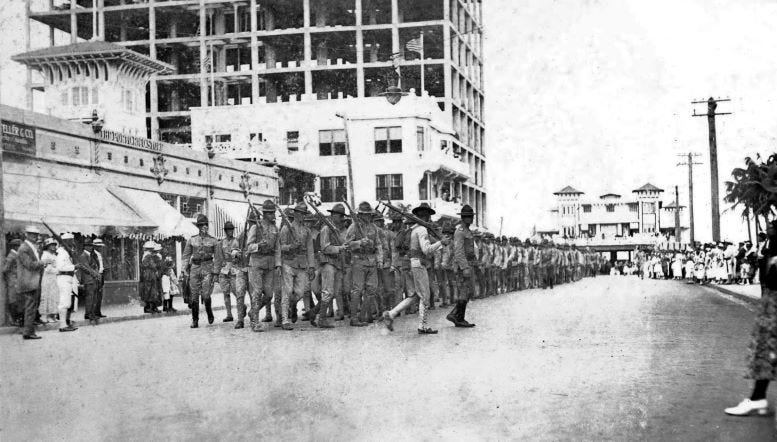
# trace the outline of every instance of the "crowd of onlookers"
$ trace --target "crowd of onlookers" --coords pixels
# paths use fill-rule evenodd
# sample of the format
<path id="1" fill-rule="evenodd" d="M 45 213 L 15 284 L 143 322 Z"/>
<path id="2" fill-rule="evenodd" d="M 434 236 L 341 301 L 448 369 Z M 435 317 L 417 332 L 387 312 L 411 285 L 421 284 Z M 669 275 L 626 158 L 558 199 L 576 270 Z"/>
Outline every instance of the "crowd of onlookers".
<path id="1" fill-rule="evenodd" d="M 691 249 L 683 251 L 673 250 L 638 250 L 632 260 L 620 260 L 615 262 L 608 272 L 612 275 L 636 275 L 641 278 L 685 280 L 689 282 L 702 284 L 713 283 L 725 285 L 730 284 L 748 285 L 753 283 L 757 278 L 759 246 L 766 238 L 762 234 L 757 244 L 747 241 L 736 244 L 725 241 L 716 243 L 701 244 Z"/>

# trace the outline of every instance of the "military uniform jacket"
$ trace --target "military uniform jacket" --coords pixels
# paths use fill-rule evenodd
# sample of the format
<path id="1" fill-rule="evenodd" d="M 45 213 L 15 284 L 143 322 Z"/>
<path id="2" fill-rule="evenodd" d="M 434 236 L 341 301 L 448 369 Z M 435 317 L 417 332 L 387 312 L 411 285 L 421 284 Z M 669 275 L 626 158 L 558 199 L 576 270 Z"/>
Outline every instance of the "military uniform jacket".
<path id="1" fill-rule="evenodd" d="M 207 234 L 205 236 L 197 235 L 193 236 L 187 241 L 182 255 L 182 259 L 185 267 L 189 262 L 193 266 L 206 265 L 213 262 L 215 252 L 218 245 L 218 240 L 215 238 Z"/>
<path id="2" fill-rule="evenodd" d="M 313 238 L 309 229 L 296 220 L 291 224 L 292 230 L 286 225 L 282 226 L 278 235 L 278 243 L 279 247 L 276 250 L 276 262 L 280 262 L 284 265 L 299 269 L 315 268 L 315 264 Z M 294 249 L 295 239 L 295 235 L 299 242 L 298 244 L 299 248 Z"/>
<path id="3" fill-rule="evenodd" d="M 371 224 L 365 224 L 363 227 L 365 236 L 373 243 L 371 247 L 359 247 L 352 249 L 352 263 L 368 266 L 375 266 L 382 267 L 383 263 L 383 256 L 382 243 L 380 240 L 377 227 Z M 346 242 L 353 241 L 357 241 L 363 239 L 355 223 L 351 223 L 346 233 Z"/>
<path id="4" fill-rule="evenodd" d="M 480 263 L 486 268 L 490 267 L 492 262 L 492 248 L 490 244 L 484 244 L 481 248 Z"/>
<path id="5" fill-rule="evenodd" d="M 380 239 L 381 243 L 382 255 L 382 268 L 389 268 L 393 260 L 391 254 L 392 256 L 392 249 L 390 245 L 390 241 L 387 229 L 383 228 L 377 227 L 378 235 Z"/>
<path id="6" fill-rule="evenodd" d="M 410 237 L 411 229 L 408 227 L 404 227 L 393 236 L 392 245 L 393 250 L 392 257 L 392 265 L 397 268 L 408 269 L 410 265 L 409 256 Z"/>
<path id="7" fill-rule="evenodd" d="M 475 263 L 474 237 L 470 229 L 461 224 L 456 227 L 453 240 L 454 270 L 463 270 L 470 269 Z"/>
<path id="8" fill-rule="evenodd" d="M 218 246 L 215 250 L 214 259 L 214 271 L 224 275 L 236 275 L 239 269 L 234 263 L 232 252 L 236 249 L 240 254 L 241 248 L 237 238 L 224 238 L 218 242 Z"/>
<path id="9" fill-rule="evenodd" d="M 442 242 L 437 242 L 432 244 L 429 239 L 429 234 L 427 228 L 420 225 L 413 226 L 411 233 L 410 258 L 410 267 L 424 267 L 428 268 L 431 264 L 431 258 L 434 256 L 435 252 L 442 248 Z"/>
<path id="10" fill-rule="evenodd" d="M 246 253 L 249 258 L 248 267 L 265 269 L 267 270 L 272 269 L 281 264 L 277 258 L 278 242 L 278 230 L 275 224 L 262 219 L 259 223 L 251 226 L 246 238 Z"/>
<path id="11" fill-rule="evenodd" d="M 324 225 L 320 233 L 319 238 L 321 250 L 321 264 L 328 263 L 339 269 L 343 269 L 345 264 L 345 251 L 341 248 L 342 244 L 333 233 L 329 226 Z M 341 241 L 344 238 L 346 233 L 345 229 L 339 229 L 338 234 Z"/>

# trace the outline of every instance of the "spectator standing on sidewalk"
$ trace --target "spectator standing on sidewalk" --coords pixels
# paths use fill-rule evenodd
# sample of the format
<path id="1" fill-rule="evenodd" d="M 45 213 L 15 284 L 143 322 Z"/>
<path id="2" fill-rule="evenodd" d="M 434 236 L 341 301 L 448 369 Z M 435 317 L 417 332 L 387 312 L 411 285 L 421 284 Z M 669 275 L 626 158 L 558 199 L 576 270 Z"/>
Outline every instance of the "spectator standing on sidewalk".
<path id="1" fill-rule="evenodd" d="M 164 266 L 161 281 L 163 300 L 163 312 L 176 312 L 177 310 L 173 308 L 173 296 L 180 294 L 180 289 L 178 285 L 178 279 L 174 270 L 174 261 L 170 256 L 164 258 Z"/>
<path id="2" fill-rule="evenodd" d="M 96 258 L 99 265 L 99 279 L 97 287 L 96 303 L 95 307 L 96 315 L 99 318 L 107 317 L 102 314 L 101 308 L 103 297 L 104 275 L 104 271 L 105 271 L 102 251 L 105 244 L 100 238 L 96 238 L 93 242 L 94 249 L 93 253 Z"/>
<path id="3" fill-rule="evenodd" d="M 769 383 L 777 378 L 777 221 L 772 221 L 767 229 L 767 240 L 762 251 L 762 255 L 759 260 L 759 269 L 761 276 L 761 296 L 759 310 L 757 315 L 749 348 L 751 352 L 746 377 L 754 380 L 754 387 L 750 398 L 746 398 L 736 406 L 724 410 L 726 414 L 738 416 L 757 415 L 763 416 L 770 414 L 766 393 Z"/>
<path id="4" fill-rule="evenodd" d="M 35 226 L 26 227 L 25 234 L 25 240 L 20 246 L 18 252 L 18 265 L 17 269 L 19 293 L 24 301 L 24 322 L 23 339 L 28 340 L 41 338 L 35 334 L 35 322 L 39 297 L 40 284 L 42 273 L 44 268 L 49 262 L 43 260 L 38 250 L 37 243 L 40 232 Z"/>
<path id="5" fill-rule="evenodd" d="M 152 241 L 147 241 L 143 246 L 144 252 L 141 261 L 141 301 L 145 303 L 144 309 L 144 313 L 161 313 L 157 307 L 160 302 L 161 269 L 155 252 L 156 244 Z"/>
<path id="6" fill-rule="evenodd" d="M 43 250 L 41 255 L 43 260 L 51 261 L 44 268 L 41 284 L 40 305 L 39 303 L 38 311 L 44 323 L 56 322 L 57 307 L 59 298 L 59 292 L 56 280 L 57 274 L 57 270 L 54 262 L 56 258 L 56 251 L 58 246 L 57 241 L 52 238 L 48 238 L 44 242 Z"/>
<path id="7" fill-rule="evenodd" d="M 4 266 L 2 270 L 6 288 L 8 312 L 11 324 L 17 326 L 21 326 L 23 322 L 24 308 L 24 301 L 19 292 L 17 269 L 18 265 L 18 250 L 22 242 L 20 239 L 13 239 L 8 243 L 9 251 L 5 259 Z"/>

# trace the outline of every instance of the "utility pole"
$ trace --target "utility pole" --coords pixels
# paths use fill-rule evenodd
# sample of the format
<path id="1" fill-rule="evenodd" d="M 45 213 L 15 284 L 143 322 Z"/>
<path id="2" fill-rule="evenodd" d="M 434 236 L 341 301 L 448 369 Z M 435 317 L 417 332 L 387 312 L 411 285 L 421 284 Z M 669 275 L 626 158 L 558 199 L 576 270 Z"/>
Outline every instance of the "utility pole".
<path id="1" fill-rule="evenodd" d="M 706 114 L 697 114 L 695 110 L 692 116 L 697 117 L 706 116 L 708 121 L 709 142 L 710 154 L 711 188 L 711 204 L 712 226 L 712 238 L 714 242 L 720 242 L 720 220 L 719 197 L 718 169 L 715 118 L 716 115 L 730 115 L 730 112 L 724 113 L 716 113 L 717 103 L 720 102 L 730 101 L 730 99 L 715 99 L 711 97 L 705 101 L 695 101 L 691 104 L 699 104 L 706 103 L 708 109 Z"/>
<path id="2" fill-rule="evenodd" d="M 693 186 L 693 165 L 699 165 L 703 163 L 694 162 L 694 158 L 701 155 L 697 153 L 689 152 L 686 154 L 679 154 L 678 156 L 686 157 L 686 162 L 676 164 L 680 166 L 688 165 L 688 171 L 689 203 L 690 232 L 689 239 L 692 248 L 695 244 L 695 234 L 694 211 Z"/>
<path id="3" fill-rule="evenodd" d="M 675 212 L 674 216 L 675 220 L 675 240 L 678 244 L 681 243 L 681 235 L 680 216 L 679 193 L 678 187 L 679 186 L 675 185 Z"/>
<path id="4" fill-rule="evenodd" d="M 341 113 L 336 113 L 335 115 L 343 120 L 344 133 L 345 137 L 345 143 L 347 163 L 348 179 L 348 185 L 349 199 L 351 207 L 356 207 L 355 203 L 354 186 L 354 179 L 352 165 L 352 160 L 349 136 L 348 127 L 348 118 L 345 114 Z"/>

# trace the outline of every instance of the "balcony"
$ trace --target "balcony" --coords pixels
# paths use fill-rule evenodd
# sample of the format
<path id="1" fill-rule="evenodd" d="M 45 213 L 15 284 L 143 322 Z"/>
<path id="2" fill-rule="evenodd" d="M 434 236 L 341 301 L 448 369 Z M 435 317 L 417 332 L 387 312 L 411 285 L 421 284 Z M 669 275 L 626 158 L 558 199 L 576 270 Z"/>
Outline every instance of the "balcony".
<path id="1" fill-rule="evenodd" d="M 462 162 L 460 158 L 456 158 L 450 149 L 447 151 L 435 149 L 419 152 L 418 155 L 420 160 L 419 163 L 425 170 L 433 173 L 440 172 L 450 176 L 453 180 L 465 181 L 471 179 L 469 164 Z"/>
<path id="2" fill-rule="evenodd" d="M 433 217 L 433 220 L 437 220 L 441 217 L 459 218 L 459 214 L 462 208 L 462 205 L 456 202 L 450 201 L 445 201 L 440 198 L 436 198 L 436 199 L 420 201 L 419 203 L 426 203 L 437 212 Z"/>

